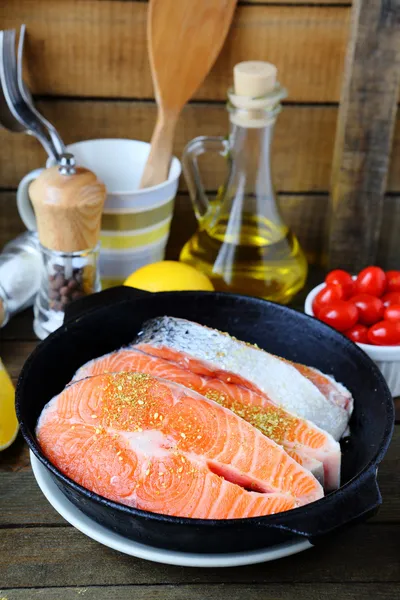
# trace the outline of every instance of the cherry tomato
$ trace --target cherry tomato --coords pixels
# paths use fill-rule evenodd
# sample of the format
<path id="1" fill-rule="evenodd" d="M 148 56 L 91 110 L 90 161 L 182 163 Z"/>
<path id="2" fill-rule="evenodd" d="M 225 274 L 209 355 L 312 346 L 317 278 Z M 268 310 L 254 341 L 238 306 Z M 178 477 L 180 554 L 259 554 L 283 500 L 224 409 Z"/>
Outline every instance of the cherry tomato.
<path id="1" fill-rule="evenodd" d="M 400 304 L 400 292 L 389 292 L 384 295 L 381 299 L 385 307 L 386 308 L 395 304 Z"/>
<path id="2" fill-rule="evenodd" d="M 323 306 L 320 310 L 318 316 L 319 319 L 339 331 L 343 332 L 353 327 L 357 323 L 358 317 L 358 309 L 354 304 L 348 301 L 339 300 L 327 306 Z"/>
<path id="3" fill-rule="evenodd" d="M 400 322 L 396 321 L 397 322 L 383 320 L 383 321 L 377 323 L 371 327 L 368 331 L 368 336 L 369 342 L 376 345 L 385 346 L 389 346 L 400 345 Z"/>
<path id="4" fill-rule="evenodd" d="M 383 319 L 384 306 L 381 300 L 377 297 L 366 294 L 359 294 L 352 297 L 349 301 L 357 306 L 359 313 L 359 321 L 361 324 L 369 326 Z"/>
<path id="5" fill-rule="evenodd" d="M 318 293 L 314 299 L 312 306 L 313 311 L 314 315 L 318 317 L 320 309 L 324 306 L 326 306 L 343 299 L 344 295 L 342 287 L 339 285 L 328 284 L 321 290 Z"/>
<path id="6" fill-rule="evenodd" d="M 386 274 L 387 282 L 387 286 L 386 291 L 389 292 L 400 292 L 400 271 L 397 271 L 393 270 L 391 271 L 387 271 Z"/>
<path id="7" fill-rule="evenodd" d="M 337 269 L 332 271 L 326 276 L 325 281 L 327 284 L 331 284 L 335 285 L 339 284 L 342 288 L 344 293 L 344 299 L 348 298 L 353 294 L 354 286 L 354 281 L 349 273 L 343 270 Z"/>
<path id="8" fill-rule="evenodd" d="M 400 304 L 392 304 L 392 305 L 386 308 L 384 312 L 384 320 L 391 321 L 400 321 Z"/>
<path id="9" fill-rule="evenodd" d="M 344 336 L 345 335 L 351 340 L 360 344 L 369 344 L 368 337 L 368 328 L 363 325 L 358 324 L 344 332 Z"/>
<path id="10" fill-rule="evenodd" d="M 360 294 L 369 294 L 378 297 L 382 296 L 386 288 L 386 276 L 384 271 L 380 267 L 371 266 L 361 271 L 358 275 L 355 284 L 355 293 Z"/>

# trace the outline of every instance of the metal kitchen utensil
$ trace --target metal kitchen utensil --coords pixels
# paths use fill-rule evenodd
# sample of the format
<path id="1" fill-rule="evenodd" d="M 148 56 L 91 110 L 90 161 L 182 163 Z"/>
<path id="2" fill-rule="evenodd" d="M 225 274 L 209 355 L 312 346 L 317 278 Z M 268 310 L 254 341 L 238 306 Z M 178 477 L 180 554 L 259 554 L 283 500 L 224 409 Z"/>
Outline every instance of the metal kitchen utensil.
<path id="1" fill-rule="evenodd" d="M 48 131 L 55 149 L 60 156 L 68 152 L 64 143 L 56 129 L 36 108 L 33 102 L 32 96 L 26 84 L 23 79 L 23 56 L 26 26 L 22 25 L 20 29 L 17 58 L 17 82 L 20 93 L 26 103 L 42 124 Z"/>
<path id="2" fill-rule="evenodd" d="M 3 104 L 3 111 L 6 117 L 2 124 L 7 127 L 7 122 L 10 126 L 11 131 L 25 132 L 37 138 L 40 142 L 50 157 L 58 162 L 60 156 L 47 127 L 41 122 L 25 100 L 19 89 L 18 82 L 18 71 L 15 50 L 15 30 L 5 30 L 0 32 L 0 81 L 5 102 Z M 8 112 L 4 109 L 8 106 Z"/>

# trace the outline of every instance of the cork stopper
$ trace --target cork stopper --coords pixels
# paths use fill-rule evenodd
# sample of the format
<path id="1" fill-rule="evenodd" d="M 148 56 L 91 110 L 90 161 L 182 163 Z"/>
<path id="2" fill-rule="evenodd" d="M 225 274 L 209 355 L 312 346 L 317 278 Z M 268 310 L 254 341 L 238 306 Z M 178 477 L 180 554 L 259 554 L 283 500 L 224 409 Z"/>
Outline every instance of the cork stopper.
<path id="1" fill-rule="evenodd" d="M 277 67 L 271 63 L 260 61 L 246 61 L 237 64 L 234 68 L 234 94 L 240 96 L 246 96 L 254 98 L 259 98 L 265 96 L 274 89 L 277 77 Z"/>
<path id="2" fill-rule="evenodd" d="M 63 252 L 75 252 L 93 248 L 97 245 L 100 233 L 101 216 L 106 196 L 106 189 L 93 172 L 81 167 L 76 167 L 70 157 L 66 157 L 63 164 L 43 170 L 39 177 L 30 184 L 29 193 L 35 212 L 40 243 L 48 249 Z"/>

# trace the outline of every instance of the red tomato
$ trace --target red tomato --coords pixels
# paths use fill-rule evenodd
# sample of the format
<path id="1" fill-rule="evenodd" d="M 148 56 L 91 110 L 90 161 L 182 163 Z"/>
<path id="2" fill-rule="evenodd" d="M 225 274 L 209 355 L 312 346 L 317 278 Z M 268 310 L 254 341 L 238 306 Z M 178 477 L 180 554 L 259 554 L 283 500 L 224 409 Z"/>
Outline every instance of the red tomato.
<path id="1" fill-rule="evenodd" d="M 387 286 L 386 291 L 389 292 L 400 292 L 400 271 L 397 271 L 393 270 L 391 271 L 387 271 L 386 274 L 387 282 Z"/>
<path id="2" fill-rule="evenodd" d="M 396 321 L 396 322 L 384 320 L 378 323 L 377 323 L 370 328 L 368 332 L 368 336 L 369 342 L 376 345 L 385 346 L 389 346 L 400 345 L 400 322 Z"/>
<path id="3" fill-rule="evenodd" d="M 344 295 L 342 287 L 340 285 L 336 285 L 328 284 L 322 289 L 321 289 L 313 300 L 312 307 L 314 315 L 318 317 L 319 312 L 323 306 L 326 306 L 343 299 Z"/>
<path id="4" fill-rule="evenodd" d="M 368 294 L 379 297 L 382 296 L 386 288 L 386 276 L 384 271 L 380 267 L 371 266 L 361 271 L 358 275 L 355 284 L 355 293 L 360 294 Z"/>
<path id="5" fill-rule="evenodd" d="M 352 297 L 349 301 L 357 306 L 359 313 L 359 321 L 361 324 L 369 326 L 383 319 L 384 306 L 381 300 L 377 297 L 366 294 L 359 294 Z"/>
<path id="6" fill-rule="evenodd" d="M 384 295 L 381 299 L 385 307 L 386 308 L 395 304 L 400 304 L 400 292 L 389 292 Z"/>
<path id="7" fill-rule="evenodd" d="M 349 273 L 343 270 L 337 269 L 332 271 L 326 276 L 325 281 L 327 284 L 331 284 L 335 285 L 339 284 L 342 288 L 344 293 L 344 298 L 348 298 L 352 295 L 354 288 L 354 281 Z"/>
<path id="8" fill-rule="evenodd" d="M 368 337 L 368 328 L 364 325 L 360 324 L 356 324 L 351 328 L 345 331 L 344 334 L 350 339 L 354 342 L 366 344 L 369 344 Z"/>
<path id="9" fill-rule="evenodd" d="M 357 323 L 358 317 L 358 309 L 354 304 L 348 301 L 339 300 L 327 306 L 322 307 L 319 312 L 318 317 L 319 319 L 339 331 L 343 332 L 353 327 Z"/>
<path id="10" fill-rule="evenodd" d="M 400 321 L 400 304 L 392 304 L 392 305 L 386 308 L 384 312 L 384 320 L 391 321 Z"/>

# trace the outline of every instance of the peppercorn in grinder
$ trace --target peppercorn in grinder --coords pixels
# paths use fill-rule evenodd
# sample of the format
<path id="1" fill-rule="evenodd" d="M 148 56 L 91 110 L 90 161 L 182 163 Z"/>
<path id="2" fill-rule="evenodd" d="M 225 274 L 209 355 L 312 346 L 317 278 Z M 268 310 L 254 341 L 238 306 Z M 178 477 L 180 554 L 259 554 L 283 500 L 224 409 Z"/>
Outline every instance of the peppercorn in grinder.
<path id="1" fill-rule="evenodd" d="M 106 189 L 103 183 L 99 181 L 94 173 L 85 168 L 76 166 L 73 155 L 65 153 L 61 157 L 58 165 L 43 170 L 39 177 L 30 184 L 29 194 L 35 212 L 43 265 L 41 285 L 34 306 L 34 331 L 41 340 L 63 324 L 65 306 L 74 300 L 100 290 L 100 281 L 98 268 L 99 241 L 101 217 L 106 195 Z"/>

